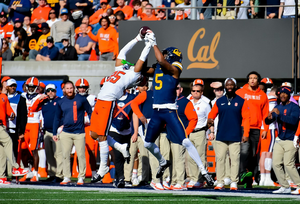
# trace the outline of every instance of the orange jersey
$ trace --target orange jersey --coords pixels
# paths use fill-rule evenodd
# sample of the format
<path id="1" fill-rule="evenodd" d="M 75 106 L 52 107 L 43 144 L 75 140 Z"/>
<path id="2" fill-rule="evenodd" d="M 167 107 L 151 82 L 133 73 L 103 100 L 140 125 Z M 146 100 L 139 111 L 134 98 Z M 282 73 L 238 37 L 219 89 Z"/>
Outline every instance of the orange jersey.
<path id="1" fill-rule="evenodd" d="M 129 6 L 124 6 L 123 8 L 119 7 L 117 7 L 114 11 L 114 15 L 117 11 L 121 10 L 125 15 L 125 20 L 127 20 L 131 18 L 133 14 L 133 8 Z"/>
<path id="2" fill-rule="evenodd" d="M 143 21 L 157 21 L 158 20 L 155 15 L 152 14 L 149 18 L 145 13 L 145 15 L 141 15 L 142 22 Z"/>
<path id="3" fill-rule="evenodd" d="M 10 23 L 8 23 L 2 27 L 0 24 L 0 38 L 10 38 L 14 29 L 13 25 Z"/>
<path id="4" fill-rule="evenodd" d="M 109 6 L 108 4 L 105 10 L 101 8 L 102 9 L 97 10 L 91 17 L 90 15 L 89 22 L 91 25 L 99 23 L 99 21 L 102 17 L 103 13 L 106 13 L 107 9 L 111 8 L 110 4 Z"/>
<path id="5" fill-rule="evenodd" d="M 248 101 L 249 110 L 250 118 L 250 129 L 261 129 L 262 124 L 263 124 L 264 130 L 267 131 L 269 127 L 269 126 L 265 124 L 265 119 L 268 115 L 269 111 L 269 102 L 266 94 L 259 88 L 258 87 L 256 91 L 252 91 L 248 89 L 249 85 L 247 84 L 240 89 L 236 91 L 236 94 Z"/>
<path id="6" fill-rule="evenodd" d="M 47 6 L 42 7 L 38 7 L 35 9 L 33 11 L 31 18 L 31 22 L 32 24 L 35 19 L 36 19 L 40 20 L 38 19 L 44 19 L 46 21 L 48 20 L 49 14 L 49 13 L 52 8 L 47 5 Z"/>
<path id="7" fill-rule="evenodd" d="M 90 32 L 88 32 L 88 35 L 93 41 L 98 42 L 99 46 L 99 51 L 102 53 L 113 52 L 116 57 L 118 54 L 119 47 L 118 42 L 118 34 L 114 27 L 108 27 L 106 30 L 102 28 L 99 29 L 97 34 L 96 36 L 94 35 Z"/>
<path id="8" fill-rule="evenodd" d="M 13 109 L 11 108 L 10 104 L 6 95 L 1 93 L 0 96 L 0 121 L 2 121 L 2 123 L 5 127 L 7 125 L 6 118 L 10 116 L 14 113 Z"/>

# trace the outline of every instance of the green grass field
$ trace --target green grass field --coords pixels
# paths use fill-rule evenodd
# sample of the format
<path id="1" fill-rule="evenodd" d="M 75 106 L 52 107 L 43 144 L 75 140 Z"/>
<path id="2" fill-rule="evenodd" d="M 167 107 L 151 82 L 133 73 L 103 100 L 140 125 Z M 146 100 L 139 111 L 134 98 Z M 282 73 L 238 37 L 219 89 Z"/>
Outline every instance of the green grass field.
<path id="1" fill-rule="evenodd" d="M 20 203 L 24 204 L 41 203 L 53 203 L 57 204 L 62 203 L 69 203 L 73 204 L 78 203 L 105 203 L 109 204 L 114 203 L 160 203 L 168 204 L 183 203 L 210 203 L 214 202 L 229 203 L 239 203 L 243 204 L 252 203 L 263 203 L 268 202 L 269 204 L 274 203 L 299 203 L 300 196 L 295 196 L 295 198 L 279 198 L 281 197 L 271 198 L 248 197 L 245 193 L 245 197 L 241 196 L 236 196 L 232 193 L 228 192 L 228 196 L 220 195 L 210 195 L 188 195 L 183 193 L 179 194 L 173 193 L 156 193 L 152 191 L 148 193 L 140 193 L 133 190 L 130 192 L 114 192 L 114 188 L 109 191 L 97 191 L 93 190 L 89 191 L 85 190 L 80 191 L 75 188 L 72 190 L 62 190 L 40 189 L 14 188 L 0 188 L 0 203 L 11 203 L 15 204 Z"/>

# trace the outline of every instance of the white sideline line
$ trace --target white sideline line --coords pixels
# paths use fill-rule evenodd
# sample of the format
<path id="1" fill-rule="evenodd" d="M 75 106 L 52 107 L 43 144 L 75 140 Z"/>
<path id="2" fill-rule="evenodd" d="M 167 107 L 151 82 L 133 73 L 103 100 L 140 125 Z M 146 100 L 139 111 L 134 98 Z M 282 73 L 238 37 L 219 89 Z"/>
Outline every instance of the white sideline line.
<path id="1" fill-rule="evenodd" d="M 212 196 L 237 196 L 241 197 L 264 198 L 292 198 L 296 200 L 300 200 L 300 195 L 282 194 L 268 194 L 254 193 L 232 192 L 205 191 L 169 191 L 165 190 L 161 191 L 157 191 L 149 189 L 142 189 L 128 188 L 120 189 L 116 188 L 88 187 L 79 187 L 57 186 L 49 186 L 33 185 L 27 184 L 29 185 L 23 185 L 14 184 L 10 185 L 0 185 L 0 189 L 3 188 L 8 188 L 31 189 L 38 189 L 43 190 L 41 189 L 61 190 L 68 191 L 68 193 L 75 193 L 78 191 L 96 191 L 94 192 L 88 192 L 91 193 L 96 193 L 101 192 L 102 194 L 105 193 L 119 192 L 122 193 L 153 193 L 162 194 L 185 195 L 191 195 Z M 7 192 L 0 192 L 0 195 L 5 193 Z M 17 192 L 15 193 L 19 193 L 21 192 Z M 51 192 L 54 193 L 56 192 Z"/>

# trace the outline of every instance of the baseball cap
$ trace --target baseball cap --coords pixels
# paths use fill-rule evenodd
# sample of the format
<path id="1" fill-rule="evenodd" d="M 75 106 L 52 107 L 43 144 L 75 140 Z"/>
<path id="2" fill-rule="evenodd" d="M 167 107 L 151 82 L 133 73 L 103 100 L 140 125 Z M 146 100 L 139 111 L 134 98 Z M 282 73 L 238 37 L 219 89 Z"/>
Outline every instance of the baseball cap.
<path id="1" fill-rule="evenodd" d="M 212 82 L 210 85 L 210 87 L 215 89 L 219 88 L 223 86 L 222 82 L 216 81 L 217 82 Z"/>
<path id="2" fill-rule="evenodd" d="M 200 85 L 204 86 L 204 81 L 201 79 L 195 79 L 193 82 L 193 86 L 196 85 Z"/>
<path id="3" fill-rule="evenodd" d="M 17 22 L 22 23 L 20 19 L 18 18 L 16 18 L 14 22 L 15 23 L 19 23 Z"/>
<path id="4" fill-rule="evenodd" d="M 52 36 L 48 36 L 46 40 L 47 44 L 48 42 L 52 42 L 53 44 L 54 41 Z"/>
<path id="5" fill-rule="evenodd" d="M 6 17 L 7 19 L 7 14 L 6 13 L 2 11 L 0 14 L 0 17 Z"/>
<path id="6" fill-rule="evenodd" d="M 29 27 L 33 28 L 37 28 L 38 29 L 39 28 L 37 24 L 35 23 L 33 23 L 29 25 L 31 26 Z"/>
<path id="7" fill-rule="evenodd" d="M 56 86 L 53 84 L 49 84 L 46 86 L 46 90 L 49 89 L 55 89 L 56 91 Z"/>
<path id="8" fill-rule="evenodd" d="M 273 84 L 273 83 L 272 79 L 268 78 L 263 78 L 261 81 L 261 83 L 268 84 Z"/>
<path id="9" fill-rule="evenodd" d="M 17 86 L 17 83 L 15 79 L 10 79 L 8 80 L 7 81 L 7 86 L 12 86 L 10 85 L 16 84 Z"/>
<path id="10" fill-rule="evenodd" d="M 291 83 L 289 82 L 283 82 L 281 86 L 284 87 L 292 87 Z"/>
<path id="11" fill-rule="evenodd" d="M 10 76 L 6 76 L 2 78 L 1 83 L 2 83 L 12 78 L 8 77 Z"/>
<path id="12" fill-rule="evenodd" d="M 68 14 L 68 10 L 65 8 L 62 9 L 60 14 L 63 15 L 64 14 Z"/>
<path id="13" fill-rule="evenodd" d="M 100 4 L 103 3 L 107 3 L 109 1 L 105 0 L 101 0 L 100 3 Z"/>
<path id="14" fill-rule="evenodd" d="M 41 25 L 41 29 L 46 28 L 50 29 L 49 28 L 49 25 L 46 23 L 42 23 Z"/>
<path id="15" fill-rule="evenodd" d="M 40 87 L 45 88 L 47 86 L 42 82 L 40 82 L 39 85 Z"/>

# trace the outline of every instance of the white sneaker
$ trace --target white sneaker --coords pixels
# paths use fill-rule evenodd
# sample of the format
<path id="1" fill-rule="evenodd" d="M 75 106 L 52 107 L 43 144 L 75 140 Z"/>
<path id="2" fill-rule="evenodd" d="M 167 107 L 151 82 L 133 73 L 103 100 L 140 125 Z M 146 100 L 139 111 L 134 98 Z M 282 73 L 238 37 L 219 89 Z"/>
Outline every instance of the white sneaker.
<path id="1" fill-rule="evenodd" d="M 300 187 L 296 188 L 296 190 L 292 191 L 291 194 L 295 195 L 299 195 L 300 193 L 300 188 L 298 188 Z"/>
<path id="2" fill-rule="evenodd" d="M 227 177 L 227 178 L 224 179 L 224 185 L 230 185 L 231 181 L 231 179 Z"/>
<path id="3" fill-rule="evenodd" d="M 252 185 L 255 186 L 253 185 L 257 186 L 258 184 L 254 179 Z"/>
<path id="4" fill-rule="evenodd" d="M 199 188 L 203 187 L 203 184 L 199 182 L 196 182 L 192 180 L 187 184 L 187 188 Z"/>
<path id="5" fill-rule="evenodd" d="M 30 172 L 27 174 L 26 173 L 26 178 L 29 179 L 29 178 L 33 178 L 34 174 L 32 171 Z"/>
<path id="6" fill-rule="evenodd" d="M 168 190 L 172 190 L 167 181 L 163 181 L 163 185 L 164 189 Z"/>
<path id="7" fill-rule="evenodd" d="M 264 182 L 264 186 L 275 186 L 273 180 L 271 179 L 266 179 Z"/>
<path id="8" fill-rule="evenodd" d="M 237 184 L 236 182 L 232 182 L 230 185 L 230 190 L 235 191 L 239 190 L 238 189 Z"/>
<path id="9" fill-rule="evenodd" d="M 158 190 L 164 190 L 164 188 L 161 183 L 154 183 L 152 180 L 150 184 L 150 185 L 153 189 Z"/>
<path id="10" fill-rule="evenodd" d="M 84 181 L 82 177 L 78 177 L 77 185 L 83 185 L 84 183 Z"/>
<path id="11" fill-rule="evenodd" d="M 272 193 L 277 194 L 287 194 L 291 193 L 291 188 L 290 187 L 288 188 L 281 187 L 277 190 L 272 192 Z"/>
<path id="12" fill-rule="evenodd" d="M 177 184 L 174 186 L 173 186 L 172 190 L 179 191 L 187 190 L 187 187 L 185 185 Z"/>
<path id="13" fill-rule="evenodd" d="M 224 190 L 225 189 L 223 184 L 219 183 L 214 189 L 215 190 Z"/>
<path id="14" fill-rule="evenodd" d="M 134 178 L 132 178 L 132 185 L 134 186 L 138 186 L 140 182 L 138 178 L 136 177 Z"/>
<path id="15" fill-rule="evenodd" d="M 109 167 L 106 165 L 101 165 L 100 163 L 100 167 L 97 173 L 98 174 L 99 174 L 102 179 L 105 175 L 105 174 L 109 172 Z"/>
<path id="16" fill-rule="evenodd" d="M 65 185 L 71 183 L 71 180 L 69 178 L 65 177 L 64 180 L 59 184 L 61 185 Z"/>
<path id="17" fill-rule="evenodd" d="M 261 179 L 259 183 L 259 186 L 265 186 L 265 180 L 263 179 Z"/>

